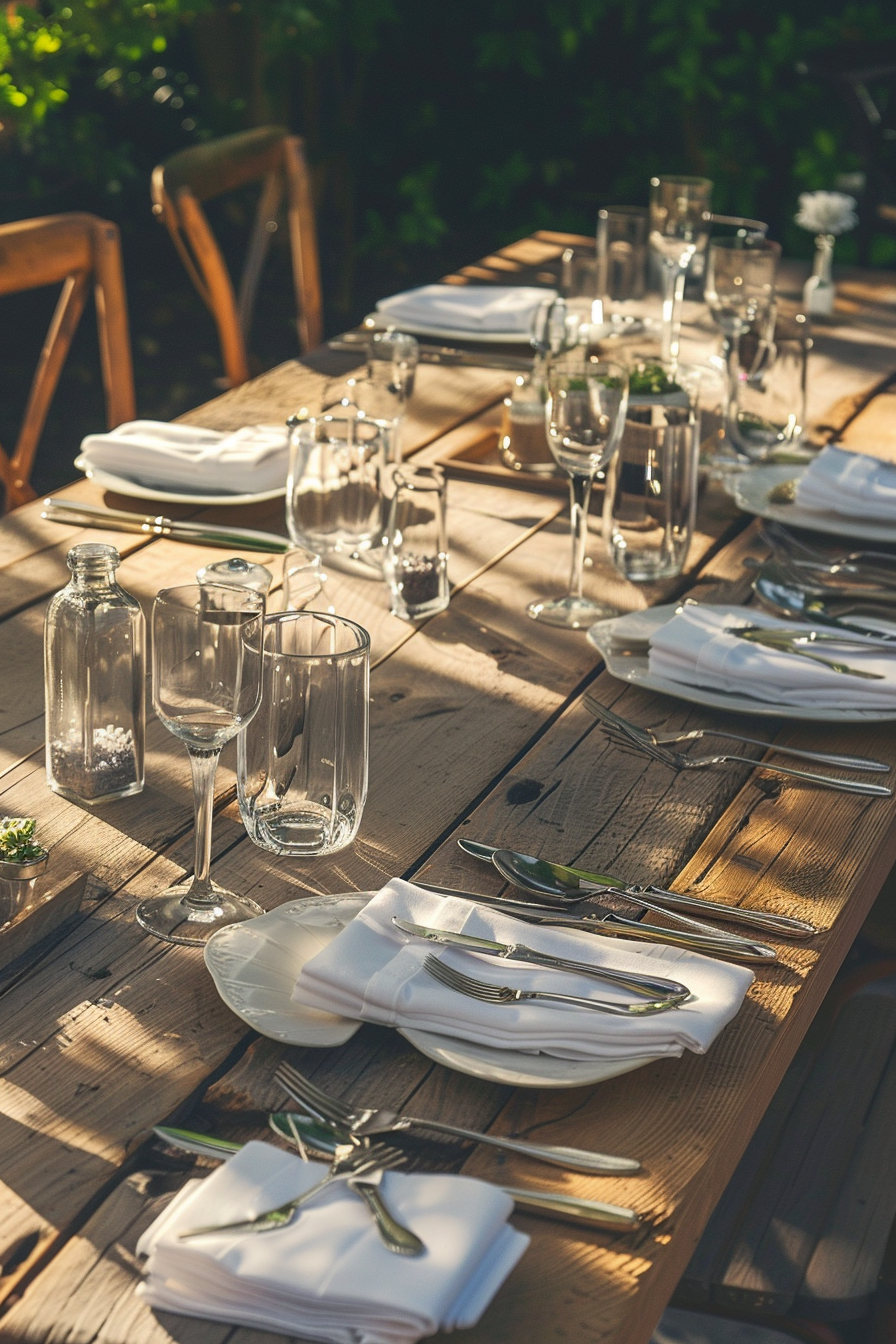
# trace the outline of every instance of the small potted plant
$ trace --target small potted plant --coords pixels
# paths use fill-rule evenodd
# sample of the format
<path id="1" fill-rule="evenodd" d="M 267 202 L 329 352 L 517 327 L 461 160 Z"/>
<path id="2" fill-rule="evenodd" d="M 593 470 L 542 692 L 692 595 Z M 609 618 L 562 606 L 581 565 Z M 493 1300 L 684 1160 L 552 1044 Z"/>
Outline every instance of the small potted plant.
<path id="1" fill-rule="evenodd" d="M 0 924 L 5 924 L 31 905 L 37 878 L 46 870 L 50 854 L 35 839 L 36 821 L 32 818 L 7 818 L 0 820 Z"/>

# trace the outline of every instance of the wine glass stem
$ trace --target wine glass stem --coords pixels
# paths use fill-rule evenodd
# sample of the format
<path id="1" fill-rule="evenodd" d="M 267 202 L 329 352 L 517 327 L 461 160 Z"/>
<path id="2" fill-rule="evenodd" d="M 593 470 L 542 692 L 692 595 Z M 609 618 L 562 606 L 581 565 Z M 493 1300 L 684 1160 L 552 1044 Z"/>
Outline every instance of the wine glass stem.
<path id="1" fill-rule="evenodd" d="M 665 262 L 663 269 L 663 288 L 661 350 L 661 358 L 664 363 L 676 365 L 679 353 L 681 324 L 680 319 L 680 305 L 683 297 L 686 274 L 686 268 L 675 262 Z"/>
<path id="2" fill-rule="evenodd" d="M 581 598 L 583 594 L 583 574 L 587 532 L 587 519 L 593 480 L 593 476 L 570 473 L 570 511 L 572 550 L 572 557 L 569 596 L 575 598 Z"/>
<path id="3" fill-rule="evenodd" d="M 188 748 L 191 766 L 194 796 L 195 824 L 195 844 L 194 873 L 187 899 L 190 904 L 210 904 L 216 900 L 210 877 L 211 847 L 214 795 L 214 782 L 220 750 L 202 751 Z"/>
<path id="4" fill-rule="evenodd" d="M 727 377 L 725 416 L 725 429 L 726 437 L 733 446 L 738 447 L 737 430 L 740 391 L 738 338 L 734 335 L 724 334 L 723 355 L 725 361 Z"/>

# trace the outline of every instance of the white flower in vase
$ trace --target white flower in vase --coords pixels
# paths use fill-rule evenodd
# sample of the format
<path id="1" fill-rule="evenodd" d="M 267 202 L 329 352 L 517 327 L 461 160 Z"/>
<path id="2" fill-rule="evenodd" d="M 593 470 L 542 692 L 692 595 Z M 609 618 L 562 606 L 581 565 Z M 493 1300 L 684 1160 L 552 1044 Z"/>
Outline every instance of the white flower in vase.
<path id="1" fill-rule="evenodd" d="M 832 262 L 835 237 L 849 231 L 857 225 L 856 202 L 852 196 L 838 192 L 817 191 L 800 195 L 798 212 L 794 220 L 799 226 L 815 234 L 816 249 L 812 273 L 803 289 L 804 305 L 810 315 L 830 316 L 834 309 L 835 288 L 832 278 Z"/>

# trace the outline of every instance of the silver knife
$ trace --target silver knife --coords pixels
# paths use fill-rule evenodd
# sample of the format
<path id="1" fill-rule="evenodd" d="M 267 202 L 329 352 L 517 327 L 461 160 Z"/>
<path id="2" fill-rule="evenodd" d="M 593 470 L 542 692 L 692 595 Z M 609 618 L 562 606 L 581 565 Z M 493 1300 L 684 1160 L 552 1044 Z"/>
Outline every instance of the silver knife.
<path id="1" fill-rule="evenodd" d="M 596 1201 L 544 1191 L 529 1190 L 500 1186 L 514 1201 L 516 1207 L 529 1212 L 618 1231 L 630 1230 L 638 1226 L 641 1220 L 639 1215 L 632 1209 Z M 240 1144 L 169 1127 L 157 1126 L 152 1132 L 171 1147 L 196 1155 L 225 1160 L 241 1148 Z"/>
<path id="2" fill-rule="evenodd" d="M 419 361 L 423 363 L 491 368 L 517 372 L 531 372 L 533 368 L 533 359 L 529 357 L 463 350 L 456 347 L 419 344 Z M 363 335 L 355 341 L 347 335 L 327 341 L 328 348 L 340 352 L 365 353 L 370 335 Z"/>
<path id="3" fill-rule="evenodd" d="M 430 884 L 414 878 L 415 885 L 439 895 L 457 897 L 503 911 L 527 923 L 572 929 L 600 936 L 611 936 L 671 944 L 707 955 L 717 955 L 728 959 L 753 963 L 769 964 L 777 961 L 776 951 L 769 946 L 726 935 L 716 937 L 656 926 L 604 910 L 579 916 L 558 913 L 557 908 L 539 905 L 537 901 L 515 901 L 511 898 L 491 896 Z"/>
<path id="4" fill-rule="evenodd" d="M 213 546 L 280 554 L 288 551 L 293 546 L 289 539 L 276 534 L 233 526 L 186 520 L 172 520 L 162 516 L 143 516 L 125 511 L 57 498 L 46 498 L 41 515 L 42 519 L 66 524 L 161 537 Z"/>
<path id="5" fill-rule="evenodd" d="M 404 933 L 444 945 L 456 947 L 490 956 L 586 975 L 615 985 L 646 997 L 683 1000 L 691 996 L 687 985 L 667 979 L 638 974 L 629 974 L 540 952 L 521 944 L 506 944 L 456 932 L 418 925 L 393 916 L 392 923 Z"/>

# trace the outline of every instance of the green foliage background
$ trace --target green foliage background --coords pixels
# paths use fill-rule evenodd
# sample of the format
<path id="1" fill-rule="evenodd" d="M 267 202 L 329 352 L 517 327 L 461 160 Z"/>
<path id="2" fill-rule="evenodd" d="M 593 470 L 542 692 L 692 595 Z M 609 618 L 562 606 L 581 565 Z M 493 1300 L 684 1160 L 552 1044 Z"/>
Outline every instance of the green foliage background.
<path id="1" fill-rule="evenodd" d="M 592 232 L 597 206 L 613 201 L 644 202 L 649 173 L 680 170 L 704 173 L 716 181 L 715 208 L 765 218 L 789 251 L 807 253 L 812 243 L 791 224 L 798 191 L 832 185 L 858 165 L 846 140 L 844 111 L 829 91 L 796 73 L 799 61 L 846 40 L 896 38 L 896 10 L 884 0 L 849 4 L 828 0 L 437 0 L 53 0 L 0 10 L 0 208 L 10 217 L 83 203 L 121 220 L 146 215 L 148 172 L 158 158 L 185 143 L 255 124 L 282 121 L 306 136 L 315 169 L 331 318 L 347 318 L 386 285 L 423 279 L 538 226 Z M 896 263 L 896 238 L 876 238 L 874 260 Z M 850 240 L 843 240 L 837 256 L 848 261 Z"/>

